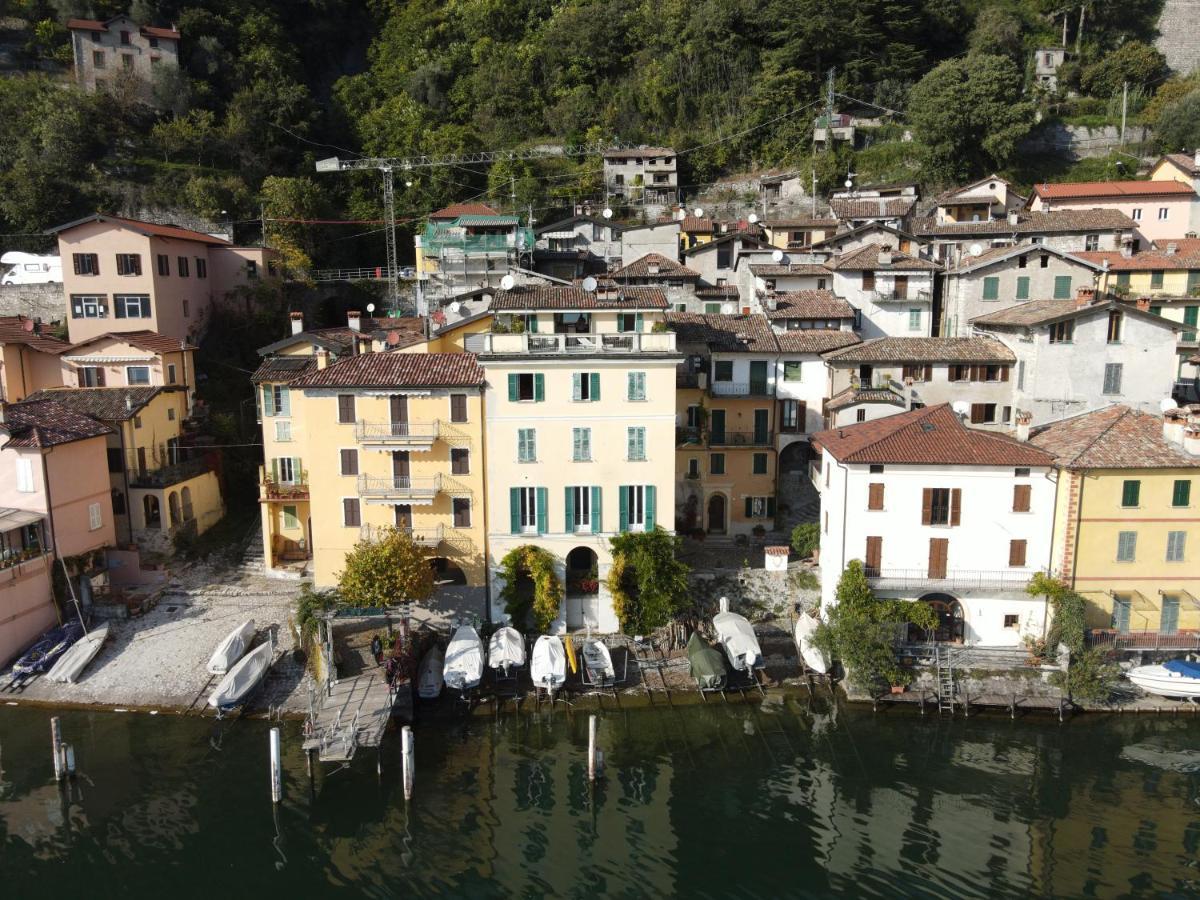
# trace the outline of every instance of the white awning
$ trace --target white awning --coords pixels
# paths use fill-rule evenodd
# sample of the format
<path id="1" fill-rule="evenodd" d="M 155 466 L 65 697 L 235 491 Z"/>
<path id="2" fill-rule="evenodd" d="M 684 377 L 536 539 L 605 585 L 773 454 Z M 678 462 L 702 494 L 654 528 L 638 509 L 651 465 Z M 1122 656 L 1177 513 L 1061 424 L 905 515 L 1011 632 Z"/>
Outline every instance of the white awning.
<path id="1" fill-rule="evenodd" d="M 0 508 L 0 531 L 8 531 L 22 526 L 40 522 L 45 518 L 45 514 L 39 512 L 9 508 Z"/>
<path id="2" fill-rule="evenodd" d="M 155 363 L 159 357 L 151 356 L 91 355 L 87 356 L 68 356 L 62 357 L 69 362 L 84 365 L 92 365 L 112 363 L 129 363 L 149 365 Z"/>
<path id="3" fill-rule="evenodd" d="M 577 236 L 575 231 L 564 231 L 560 232 L 546 232 L 539 236 L 550 239 L 573 239 Z"/>

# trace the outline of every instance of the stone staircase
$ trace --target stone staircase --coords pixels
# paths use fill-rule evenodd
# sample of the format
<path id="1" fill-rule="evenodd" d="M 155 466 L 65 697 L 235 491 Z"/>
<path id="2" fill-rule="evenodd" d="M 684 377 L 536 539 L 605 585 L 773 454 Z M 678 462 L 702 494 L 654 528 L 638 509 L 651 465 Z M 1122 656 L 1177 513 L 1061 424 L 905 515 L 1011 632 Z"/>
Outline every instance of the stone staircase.
<path id="1" fill-rule="evenodd" d="M 239 575 L 245 577 L 263 576 L 265 572 L 264 544 L 260 525 L 256 525 L 251 531 L 243 547 L 242 558 L 237 570 Z"/>

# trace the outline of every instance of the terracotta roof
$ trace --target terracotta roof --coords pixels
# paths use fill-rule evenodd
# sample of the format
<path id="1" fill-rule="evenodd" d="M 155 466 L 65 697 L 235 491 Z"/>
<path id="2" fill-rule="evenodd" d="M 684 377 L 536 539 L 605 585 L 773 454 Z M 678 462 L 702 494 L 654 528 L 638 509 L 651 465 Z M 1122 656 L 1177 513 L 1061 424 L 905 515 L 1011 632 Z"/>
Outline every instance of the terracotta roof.
<path id="1" fill-rule="evenodd" d="M 891 251 L 891 261 L 887 263 L 880 261 L 880 254 L 884 249 L 882 245 L 872 243 L 853 251 L 848 251 L 829 263 L 830 268 L 840 270 L 895 270 L 899 271 L 916 270 L 939 270 L 942 268 L 937 263 L 894 250 Z"/>
<path id="2" fill-rule="evenodd" d="M 109 332 L 84 340 L 65 349 L 73 352 L 102 340 L 108 339 L 122 341 L 140 349 L 157 354 L 197 349 L 185 341 L 149 330 L 139 330 L 128 332 Z"/>
<path id="3" fill-rule="evenodd" d="M 986 326 L 1000 326 L 1027 327 L 1050 322 L 1060 318 L 1068 317 L 1081 309 L 1074 299 L 1042 299 L 1030 301 L 975 317 L 969 320 L 971 324 Z"/>
<path id="4" fill-rule="evenodd" d="M 52 399 L 32 397 L 23 402 L 4 405 L 4 420 L 0 427 L 9 437 L 3 447 L 38 448 L 50 447 L 110 434 L 111 429 L 90 416 L 82 414 L 67 406 Z"/>
<path id="5" fill-rule="evenodd" d="M 764 315 L 732 315 L 667 312 L 666 317 L 667 324 L 677 333 L 679 343 L 703 344 L 718 352 L 774 353 L 778 351 L 777 339 Z"/>
<path id="6" fill-rule="evenodd" d="M 1186 173 L 1193 176 L 1200 174 L 1200 166 L 1197 166 L 1194 155 L 1183 153 L 1172 153 L 1167 154 L 1158 161 L 1156 165 L 1161 164 L 1164 160 L 1169 161 Z"/>
<path id="7" fill-rule="evenodd" d="M 108 25 L 113 19 L 104 22 L 96 20 L 77 18 L 69 18 L 65 26 L 71 30 L 101 31 L 108 31 Z M 181 36 L 179 32 L 174 29 L 143 25 L 138 27 L 140 32 L 149 36 L 178 40 Z M 114 18 L 125 18 L 122 16 L 118 16 Z"/>
<path id="8" fill-rule="evenodd" d="M 1158 249 L 1142 251 L 1125 257 L 1120 251 L 1088 251 L 1074 254 L 1099 266 L 1107 262 L 1108 271 L 1139 271 L 1200 269 L 1200 241 L 1193 239 L 1182 239 L 1171 242 L 1177 245 L 1175 254 L 1167 254 L 1165 245 Z"/>
<path id="9" fill-rule="evenodd" d="M 350 357 L 332 363 L 325 368 L 313 370 L 290 383 L 295 388 L 344 387 L 364 388 L 411 387 L 478 387 L 484 384 L 484 372 L 473 353 L 408 353 L 379 352 Z"/>
<path id="10" fill-rule="evenodd" d="M 810 249 L 817 251 L 836 247 L 848 240 L 853 240 L 861 235 L 876 232 L 881 232 L 911 241 L 918 241 L 917 236 L 908 230 L 899 229 L 882 222 L 867 222 L 852 228 L 838 232 L 814 243 Z"/>
<path id="11" fill-rule="evenodd" d="M 498 291 L 492 301 L 491 309 L 495 312 L 521 310 L 651 310 L 666 309 L 668 305 L 665 294 L 658 287 L 623 287 L 611 292 L 588 292 L 579 287 L 558 285 L 524 285 L 505 291 Z"/>
<path id="12" fill-rule="evenodd" d="M 828 217 L 799 216 L 799 217 L 772 219 L 761 223 L 768 228 L 788 228 L 821 227 L 825 228 L 836 227 L 839 223 L 839 219 Z"/>
<path id="13" fill-rule="evenodd" d="M 932 218 L 915 221 L 912 225 L 912 231 L 918 236 L 992 236 L 1009 237 L 1019 234 L 1036 234 L 1069 233 L 1095 231 L 1126 231 L 1135 228 L 1134 221 L 1120 211 L 1105 209 L 1039 211 L 1039 212 L 1024 211 L 1017 214 L 1017 223 L 1010 223 L 1006 217 L 990 221 L 947 223 L 939 224 Z"/>
<path id="14" fill-rule="evenodd" d="M 676 156 L 675 152 L 672 148 L 658 147 L 641 147 L 637 148 L 632 148 L 609 150 L 603 151 L 600 155 L 605 158 L 632 158 L 645 157 Z"/>
<path id="15" fill-rule="evenodd" d="M 1000 434 L 968 428 L 947 404 L 904 412 L 870 421 L 813 434 L 812 441 L 843 463 L 870 464 L 970 465 L 997 466 L 1050 466 L 1054 460 L 1050 453 Z"/>
<path id="16" fill-rule="evenodd" d="M 179 391 L 182 387 L 166 386 L 135 386 L 131 387 L 103 387 L 85 388 L 69 387 L 38 391 L 30 396 L 28 400 L 52 400 L 71 409 L 76 412 L 103 421 L 124 421 L 132 418 L 143 409 L 160 393 Z"/>
<path id="17" fill-rule="evenodd" d="M 854 308 L 845 300 L 837 297 L 829 290 L 801 290 L 775 295 L 776 309 L 766 309 L 765 314 L 769 320 L 784 319 L 809 319 L 854 318 Z"/>
<path id="18" fill-rule="evenodd" d="M 53 354 L 61 353 L 70 346 L 69 343 L 46 333 L 30 319 L 20 315 L 15 316 L 0 316 L 0 344 L 22 344 L 38 351 Z"/>
<path id="19" fill-rule="evenodd" d="M 851 331 L 827 329 L 795 329 L 776 333 L 776 341 L 781 352 L 790 353 L 812 353 L 821 354 L 861 342 L 859 336 Z"/>
<path id="20" fill-rule="evenodd" d="M 862 403 L 885 403 L 893 405 L 907 406 L 905 398 L 895 391 L 885 388 L 860 388 L 850 387 L 836 394 L 825 403 L 825 410 L 837 410 Z"/>
<path id="21" fill-rule="evenodd" d="M 703 298 L 707 297 L 716 298 L 740 298 L 740 293 L 738 289 L 735 285 L 726 284 L 719 286 L 698 286 L 694 288 L 694 293 L 696 297 Z"/>
<path id="22" fill-rule="evenodd" d="M 882 197 L 862 199 L 834 199 L 830 201 L 831 212 L 840 220 L 862 218 L 900 218 L 908 215 L 916 203 L 917 197 Z"/>
<path id="23" fill-rule="evenodd" d="M 1029 443 L 1054 455 L 1058 464 L 1070 469 L 1115 468 L 1200 467 L 1200 459 L 1169 443 L 1162 435 L 1163 417 L 1137 411 L 1125 405 L 1114 405 L 1102 409 L 1077 415 L 1032 430 Z"/>
<path id="24" fill-rule="evenodd" d="M 1093 269 L 1099 269 L 1098 263 L 1090 258 L 1091 253 L 1067 253 L 1051 247 L 1030 242 L 993 247 L 976 256 L 966 255 L 961 258 L 956 266 L 948 270 L 949 275 L 973 271 L 1010 258 L 1015 258 L 1030 253 L 1040 253 L 1055 256 L 1066 261 L 1079 263 Z"/>
<path id="25" fill-rule="evenodd" d="M 170 28 L 164 28 L 153 26 L 141 26 L 139 31 L 148 36 L 177 40 L 182 36 L 178 31 Z"/>
<path id="26" fill-rule="evenodd" d="M 430 214 L 429 219 L 454 219 L 464 215 L 491 216 L 499 215 L 498 211 L 484 203 L 455 203 Z"/>
<path id="27" fill-rule="evenodd" d="M 412 316 L 376 318 L 361 316 L 360 321 L 360 330 L 356 332 L 347 325 L 305 330 L 297 334 L 288 336 L 258 349 L 260 356 L 268 356 L 280 350 L 298 343 L 307 342 L 331 351 L 337 356 L 352 351 L 355 337 L 366 337 L 387 342 L 391 333 L 396 335 L 394 342 L 388 345 L 394 350 L 419 344 L 425 340 L 424 319 Z"/>
<path id="28" fill-rule="evenodd" d="M 80 18 L 69 18 L 66 23 L 67 28 L 73 30 L 108 31 L 105 25 L 102 21 Z"/>
<path id="29" fill-rule="evenodd" d="M 250 380 L 254 383 L 268 382 L 273 383 L 288 383 L 316 368 L 316 361 L 314 356 L 272 356 L 264 360 L 251 376 Z"/>
<path id="30" fill-rule="evenodd" d="M 766 243 L 757 231 L 743 230 L 735 230 L 723 234 L 709 241 L 696 244 L 681 252 L 685 256 L 707 251 L 724 243 L 739 239 L 751 248 L 764 249 L 773 249 L 770 244 Z"/>
<path id="31" fill-rule="evenodd" d="M 944 201 L 951 199 L 974 189 L 988 182 L 995 182 L 1003 185 L 1011 191 L 1012 186 L 1010 182 L 994 173 L 979 179 L 966 185 L 949 189 L 936 197 L 934 202 L 941 206 Z"/>
<path id="32" fill-rule="evenodd" d="M 676 261 L 658 253 L 650 253 L 611 273 L 609 277 L 615 280 L 620 280 L 632 278 L 675 278 L 696 279 L 700 278 L 700 273 L 686 267 Z M 653 266 L 658 271 L 650 271 Z"/>
<path id="33" fill-rule="evenodd" d="M 682 231 L 697 233 L 713 233 L 715 226 L 714 220 L 705 217 L 697 217 L 693 215 L 688 215 L 683 218 L 680 223 Z"/>
<path id="34" fill-rule="evenodd" d="M 231 242 L 197 231 L 170 224 L 159 224 L 103 214 L 95 214 L 47 230 L 46 234 L 57 234 L 78 226 L 94 222 L 111 223 L 119 227 L 126 228 L 144 235 L 199 242 L 214 246 L 233 246 Z"/>
<path id="35" fill-rule="evenodd" d="M 1172 180 L 1130 180 L 1119 181 L 1042 184 L 1034 185 L 1033 192 L 1036 196 L 1046 199 L 1067 200 L 1076 200 L 1174 195 L 1195 197 L 1195 192 L 1191 186 Z"/>
<path id="36" fill-rule="evenodd" d="M 827 361 L 841 363 L 863 362 L 872 363 L 1011 363 L 1017 359 L 1012 351 L 1000 341 L 987 337 L 880 337 L 826 355 Z"/>
<path id="37" fill-rule="evenodd" d="M 750 270 L 753 275 L 760 277 L 815 276 L 821 276 L 830 274 L 830 270 L 825 264 L 772 264 L 750 264 Z"/>

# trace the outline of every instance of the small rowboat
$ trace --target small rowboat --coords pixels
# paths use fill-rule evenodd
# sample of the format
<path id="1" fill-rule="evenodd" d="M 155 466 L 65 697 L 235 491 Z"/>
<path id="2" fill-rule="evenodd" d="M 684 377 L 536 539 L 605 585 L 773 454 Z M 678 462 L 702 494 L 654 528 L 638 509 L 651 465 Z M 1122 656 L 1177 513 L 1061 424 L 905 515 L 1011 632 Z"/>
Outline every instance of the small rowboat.
<path id="1" fill-rule="evenodd" d="M 584 645 L 582 653 L 585 669 L 589 680 L 593 685 L 604 686 L 612 685 L 615 680 L 615 671 L 609 649 L 601 640 L 589 640 Z"/>
<path id="2" fill-rule="evenodd" d="M 265 675 L 271 664 L 273 656 L 273 645 L 268 642 L 255 647 L 229 670 L 208 699 L 208 705 L 222 712 L 237 706 L 246 700 Z"/>
<path id="3" fill-rule="evenodd" d="M 208 662 L 207 671 L 212 674 L 223 675 L 241 658 L 252 641 L 256 632 L 254 619 L 249 619 L 238 626 L 221 641 Z"/>
<path id="4" fill-rule="evenodd" d="M 701 691 L 723 691 L 727 683 L 727 670 L 725 661 L 721 653 L 711 646 L 697 631 L 693 631 L 688 641 L 686 649 L 689 662 L 690 675 L 696 680 L 697 685 Z"/>
<path id="5" fill-rule="evenodd" d="M 63 653 L 85 634 L 83 625 L 77 621 L 71 621 L 64 625 L 48 631 L 23 654 L 12 667 L 12 676 L 16 679 L 47 671 Z"/>
<path id="6" fill-rule="evenodd" d="M 86 667 L 98 653 L 109 635 L 110 626 L 107 622 L 91 631 L 65 651 L 45 676 L 52 681 L 62 683 L 74 683 Z"/>
<path id="7" fill-rule="evenodd" d="M 820 623 L 816 618 L 802 612 L 795 625 L 794 636 L 801 658 L 808 669 L 818 674 L 827 674 L 829 666 L 824 654 L 821 650 L 814 646 L 813 641 Z"/>
<path id="8" fill-rule="evenodd" d="M 713 625 L 717 635 L 717 642 L 725 652 L 732 669 L 750 674 L 756 669 L 764 666 L 763 655 L 752 626 L 743 616 L 723 610 L 713 618 Z"/>
<path id="9" fill-rule="evenodd" d="M 440 694 L 444 685 L 443 669 L 444 665 L 444 653 L 440 646 L 434 645 L 425 655 L 420 664 L 418 676 L 418 697 L 422 699 L 436 699 Z"/>

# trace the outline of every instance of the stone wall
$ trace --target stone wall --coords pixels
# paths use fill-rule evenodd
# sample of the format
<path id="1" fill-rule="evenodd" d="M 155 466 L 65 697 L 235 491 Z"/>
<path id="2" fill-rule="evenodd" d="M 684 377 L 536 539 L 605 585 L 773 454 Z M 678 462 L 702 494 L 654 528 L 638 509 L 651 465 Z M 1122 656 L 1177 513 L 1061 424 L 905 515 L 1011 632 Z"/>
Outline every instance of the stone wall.
<path id="1" fill-rule="evenodd" d="M 1077 160 L 1081 159 L 1107 156 L 1110 152 L 1121 147 L 1120 126 L 1108 126 L 1093 128 L 1065 124 L 1061 122 L 1047 122 L 1039 127 L 1020 144 L 1021 151 L 1028 153 L 1051 153 Z M 1151 139 L 1151 130 L 1145 126 L 1127 125 L 1124 145 L 1127 151 L 1137 153 L 1137 146 Z"/>
<path id="2" fill-rule="evenodd" d="M 816 607 L 820 599 L 819 573 L 800 562 L 791 562 L 785 572 L 770 572 L 760 568 L 694 570 L 690 577 L 694 604 L 707 618 L 719 611 L 719 598 L 728 597 L 731 610 L 754 622 L 775 618 L 787 619 L 798 603 L 805 609 Z"/>
<path id="3" fill-rule="evenodd" d="M 5 285 L 0 286 L 0 316 L 24 315 L 31 318 L 40 317 L 44 323 L 64 321 L 66 317 L 66 309 L 65 296 L 62 284 L 51 283 L 47 284 Z"/>
<path id="4" fill-rule="evenodd" d="M 1200 0 L 1165 0 L 1158 22 L 1158 36 L 1154 44 L 1163 54 L 1170 68 L 1179 74 L 1185 75 L 1195 70 L 1200 63 L 1200 34 L 1195 27 L 1200 20 Z"/>

